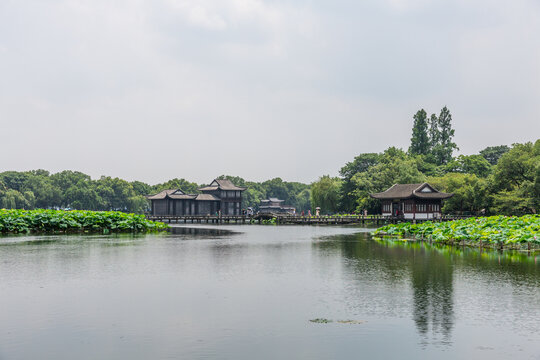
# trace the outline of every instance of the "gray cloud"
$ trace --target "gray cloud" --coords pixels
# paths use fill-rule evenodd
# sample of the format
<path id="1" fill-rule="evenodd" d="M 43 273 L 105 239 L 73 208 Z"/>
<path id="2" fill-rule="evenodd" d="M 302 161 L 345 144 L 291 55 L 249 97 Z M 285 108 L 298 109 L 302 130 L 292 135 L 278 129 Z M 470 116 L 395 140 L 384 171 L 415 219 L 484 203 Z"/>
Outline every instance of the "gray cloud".
<path id="1" fill-rule="evenodd" d="M 463 153 L 474 153 L 486 146 L 536 140 L 540 131 L 540 66 L 539 19 L 540 7 L 535 1 L 361 1 L 303 1 L 293 2 L 252 0 L 72 1 L 51 0 L 47 1 L 2 1 L 0 7 L 0 170 L 45 168 L 51 170 L 75 169 L 97 176 L 104 174 L 154 183 L 177 176 L 204 182 L 224 172 L 258 180 L 274 177 L 310 182 L 323 173 L 337 174 L 338 169 L 360 152 L 382 151 L 389 146 L 408 147 L 413 113 L 421 107 L 436 113 L 446 104 L 453 112 L 456 140 Z"/>

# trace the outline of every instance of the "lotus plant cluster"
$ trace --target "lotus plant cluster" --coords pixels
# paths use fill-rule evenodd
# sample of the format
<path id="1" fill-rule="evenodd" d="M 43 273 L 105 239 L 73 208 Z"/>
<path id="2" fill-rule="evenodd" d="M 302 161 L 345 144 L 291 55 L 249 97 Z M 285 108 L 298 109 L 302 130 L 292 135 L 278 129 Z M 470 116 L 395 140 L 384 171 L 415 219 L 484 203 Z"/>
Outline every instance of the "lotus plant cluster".
<path id="1" fill-rule="evenodd" d="M 70 211 L 58 210 L 16 210 L 0 209 L 0 233 L 26 233 L 81 232 L 106 233 L 111 232 L 141 232 L 165 230 L 169 227 L 162 223 L 147 220 L 144 215 L 135 214 L 112 211 L 82 211 L 74 210 Z"/>
<path id="2" fill-rule="evenodd" d="M 412 236 L 417 238 L 419 237 L 437 242 L 448 243 L 458 242 L 488 244 L 507 245 L 528 243 L 531 244 L 540 244 L 540 215 L 526 215 L 521 217 L 511 216 L 498 216 L 471 218 L 462 220 L 443 222 L 425 222 L 416 224 L 410 223 L 404 223 L 387 225 L 379 228 L 372 233 L 375 235 L 390 235 L 403 237 Z"/>

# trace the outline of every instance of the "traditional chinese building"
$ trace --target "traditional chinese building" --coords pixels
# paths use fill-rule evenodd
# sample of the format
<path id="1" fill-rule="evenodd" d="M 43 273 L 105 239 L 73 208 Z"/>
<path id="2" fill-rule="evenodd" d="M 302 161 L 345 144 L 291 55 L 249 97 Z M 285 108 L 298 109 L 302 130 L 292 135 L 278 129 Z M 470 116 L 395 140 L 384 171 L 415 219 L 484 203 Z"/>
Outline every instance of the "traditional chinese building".
<path id="1" fill-rule="evenodd" d="M 157 194 L 146 197 L 152 202 L 152 215 L 170 215 L 174 216 L 195 215 L 214 215 L 220 213 L 223 215 L 240 215 L 241 211 L 242 193 L 246 188 L 235 186 L 230 180 L 224 179 L 215 179 L 210 185 L 199 189 L 203 194 L 185 194 L 181 189 L 164 190 Z"/>
<path id="2" fill-rule="evenodd" d="M 402 217 L 406 219 L 433 219 L 441 217 L 442 201 L 453 196 L 451 193 L 444 193 L 437 190 L 426 182 L 421 184 L 396 184 L 385 191 L 380 193 L 371 194 L 371 197 L 381 200 L 382 212 L 383 216 L 393 216 Z"/>
<path id="3" fill-rule="evenodd" d="M 295 214 L 296 211 L 294 207 L 289 206 L 283 204 L 284 200 L 281 200 L 277 198 L 268 198 L 260 201 L 259 210 L 260 213 Z"/>
<path id="4" fill-rule="evenodd" d="M 220 210 L 223 215 L 241 215 L 242 192 L 247 189 L 244 187 L 239 187 L 235 185 L 228 179 L 215 179 L 209 186 L 198 189 L 205 194 L 213 196 L 220 199 Z"/>

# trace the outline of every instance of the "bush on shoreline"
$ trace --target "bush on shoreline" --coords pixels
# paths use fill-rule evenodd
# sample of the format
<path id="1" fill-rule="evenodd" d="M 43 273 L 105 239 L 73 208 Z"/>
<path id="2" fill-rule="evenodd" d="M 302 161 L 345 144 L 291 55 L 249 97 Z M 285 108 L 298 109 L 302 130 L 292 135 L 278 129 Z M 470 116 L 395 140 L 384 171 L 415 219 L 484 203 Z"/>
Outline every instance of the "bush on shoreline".
<path id="1" fill-rule="evenodd" d="M 56 210 L 38 210 L 0 209 L 0 233 L 48 233 L 63 232 L 67 233 L 78 232 L 104 233 L 115 232 L 136 232 L 159 231 L 165 230 L 169 227 L 162 223 L 147 220 L 144 215 L 125 213 L 113 211 L 84 211 L 74 210 L 70 211 Z"/>

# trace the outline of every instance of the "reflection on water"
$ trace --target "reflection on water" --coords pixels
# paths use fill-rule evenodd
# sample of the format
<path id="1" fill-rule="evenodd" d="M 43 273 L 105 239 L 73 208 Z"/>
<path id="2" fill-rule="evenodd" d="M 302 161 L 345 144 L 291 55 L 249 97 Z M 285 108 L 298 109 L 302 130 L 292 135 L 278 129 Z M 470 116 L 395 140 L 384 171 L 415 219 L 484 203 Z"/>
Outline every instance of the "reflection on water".
<path id="1" fill-rule="evenodd" d="M 373 240 L 364 229 L 332 227 L 242 226 L 223 226 L 175 227 L 169 233 L 144 235 L 38 236 L 0 238 L 0 359 L 84 359 L 215 358 L 248 359 L 303 358 L 318 359 L 363 357 L 373 359 L 400 358 L 426 358 L 451 359 L 465 357 L 478 359 L 533 358 L 540 356 L 540 273 L 537 255 L 438 246 L 426 244 Z M 330 323 L 319 324 L 308 321 L 317 318 L 334 320 Z"/>
<path id="2" fill-rule="evenodd" d="M 411 263 L 412 276 L 411 281 L 414 295 L 414 320 L 418 330 L 425 340 L 431 327 L 433 335 L 442 335 L 442 341 L 446 343 L 450 343 L 450 338 L 453 322 L 453 271 L 451 259 L 438 253 L 427 250 L 423 246 L 420 249 L 413 251 L 414 256 Z"/>
<path id="3" fill-rule="evenodd" d="M 484 282 L 485 287 L 471 288 L 466 294 L 468 304 L 462 304 L 461 311 L 471 315 L 474 311 L 485 310 L 486 302 L 493 307 L 493 311 L 499 313 L 498 319 L 515 317 L 504 326 L 517 326 L 538 333 L 539 329 L 534 320 L 523 321 L 518 324 L 516 318 L 526 318 L 519 309 L 514 313 L 505 306 L 504 314 L 496 307 L 504 301 L 496 296 L 501 293 L 493 282 L 497 281 L 499 286 L 519 289 L 525 297 L 516 297 L 506 301 L 519 302 L 532 300 L 533 307 L 540 307 L 539 269 L 538 262 L 540 254 L 511 251 L 483 250 L 472 248 L 461 248 L 417 242 L 408 242 L 388 240 L 372 240 L 370 234 L 362 233 L 351 235 L 339 235 L 313 243 L 313 247 L 323 253 L 338 253 L 347 260 L 343 262 L 348 285 L 344 297 L 352 309 L 363 309 L 370 313 L 380 316 L 398 317 L 404 313 L 410 313 L 419 336 L 419 343 L 423 346 L 431 344 L 449 347 L 453 345 L 452 334 L 455 323 L 455 298 L 454 294 L 455 272 L 459 273 L 461 278 Z M 472 310 L 462 305 L 471 305 L 470 302 L 478 302 L 483 309 Z M 489 291 L 490 284 L 492 291 L 488 294 L 474 293 L 474 291 Z M 385 290 L 385 295 L 381 298 L 380 293 Z M 470 285 L 465 282 L 460 287 Z M 378 288 L 373 293 L 368 290 Z"/>
<path id="4" fill-rule="evenodd" d="M 385 299 L 370 298 L 359 302 L 358 306 L 372 308 L 372 311 L 395 316 L 406 311 L 411 313 L 421 338 L 421 343 L 436 342 L 447 345 L 451 344 L 451 335 L 453 324 L 453 266 L 451 257 L 425 248 L 424 244 L 381 242 L 369 241 L 369 234 L 357 234 L 338 237 L 342 241 L 335 241 L 337 237 L 323 243 L 314 243 L 317 247 L 326 249 L 337 246 L 341 247 L 342 254 L 348 261 L 344 262 L 345 266 L 353 269 L 349 273 L 353 274 L 352 283 L 356 283 L 358 288 L 353 290 L 358 301 L 367 284 L 366 277 L 380 285 L 385 283 L 394 286 L 394 297 Z M 398 289 L 400 284 L 407 283 L 412 290 L 412 294 L 408 294 L 406 289 Z M 372 301 L 377 301 L 383 307 L 373 306 Z"/>
<path id="5" fill-rule="evenodd" d="M 190 237 L 203 238 L 207 238 L 212 239 L 227 236 L 231 236 L 236 234 L 236 232 L 231 230 L 225 229 L 213 228 L 181 227 L 175 226 L 177 227 L 172 227 L 168 230 L 171 234 L 176 235 L 187 235 Z"/>

